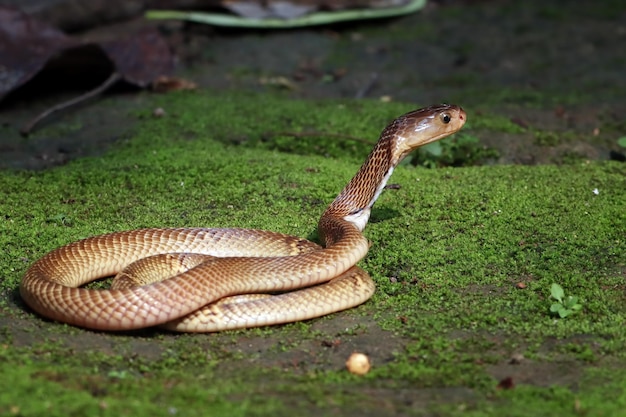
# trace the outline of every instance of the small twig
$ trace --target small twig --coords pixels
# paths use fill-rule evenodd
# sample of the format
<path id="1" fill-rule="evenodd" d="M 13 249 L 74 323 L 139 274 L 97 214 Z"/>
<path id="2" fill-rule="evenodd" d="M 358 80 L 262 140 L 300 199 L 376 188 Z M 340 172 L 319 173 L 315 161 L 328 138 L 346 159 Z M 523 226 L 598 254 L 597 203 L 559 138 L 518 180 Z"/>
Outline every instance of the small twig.
<path id="1" fill-rule="evenodd" d="M 48 117 L 52 114 L 62 110 L 65 110 L 101 94 L 122 78 L 118 72 L 113 72 L 103 84 L 92 90 L 79 96 L 64 102 L 55 105 L 39 114 L 24 125 L 20 131 L 21 134 L 25 136 L 31 133 L 35 126 L 44 119 Z"/>
<path id="2" fill-rule="evenodd" d="M 360 99 L 363 98 L 369 94 L 378 81 L 379 75 L 378 73 L 374 72 L 370 75 L 370 79 L 367 84 L 366 84 L 362 87 L 356 92 L 355 97 L 356 99 Z"/>
<path id="3" fill-rule="evenodd" d="M 348 135 L 340 134 L 336 134 L 320 132 L 290 132 L 286 131 L 284 132 L 274 132 L 273 135 L 278 135 L 289 136 L 297 138 L 312 137 L 322 137 L 320 136 L 329 137 L 350 140 L 366 144 L 372 146 L 376 143 L 371 141 L 360 138 Z"/>

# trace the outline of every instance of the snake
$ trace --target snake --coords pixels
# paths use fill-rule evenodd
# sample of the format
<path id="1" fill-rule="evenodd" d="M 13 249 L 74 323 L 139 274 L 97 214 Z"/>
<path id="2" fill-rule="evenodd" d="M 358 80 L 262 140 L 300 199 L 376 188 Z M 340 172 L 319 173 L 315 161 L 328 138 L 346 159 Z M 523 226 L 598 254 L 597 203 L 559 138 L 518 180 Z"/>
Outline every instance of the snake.
<path id="1" fill-rule="evenodd" d="M 311 319 L 360 305 L 372 297 L 376 287 L 368 273 L 356 265 L 368 252 L 371 243 L 362 233 L 369 220 L 371 210 L 397 165 L 413 150 L 457 132 L 465 123 L 467 116 L 461 106 L 439 104 L 411 111 L 395 119 L 385 127 L 374 147 L 356 173 L 323 213 L 318 223 L 318 235 L 322 245 L 299 237 L 265 230 L 234 228 L 149 228 L 109 233 L 73 242 L 47 253 L 28 268 L 20 283 L 20 296 L 33 311 L 51 320 L 98 331 L 120 331 L 162 326 L 170 330 L 188 332 L 208 332 L 278 324 Z M 90 281 L 115 276 L 111 288 L 103 289 L 86 286 Z"/>

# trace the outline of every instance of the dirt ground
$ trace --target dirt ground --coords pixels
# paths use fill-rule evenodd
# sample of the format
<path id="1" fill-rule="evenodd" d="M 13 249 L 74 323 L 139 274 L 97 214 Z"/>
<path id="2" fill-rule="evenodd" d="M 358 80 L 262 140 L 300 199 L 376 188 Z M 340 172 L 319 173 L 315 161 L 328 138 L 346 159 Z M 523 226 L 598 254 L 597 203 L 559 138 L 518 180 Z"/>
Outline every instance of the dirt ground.
<path id="1" fill-rule="evenodd" d="M 402 18 L 281 31 L 227 29 L 175 22 L 148 22 L 140 17 L 74 34 L 82 38 L 131 36 L 141 27 L 158 25 L 178 59 L 177 74 L 215 91 L 232 90 L 282 94 L 305 100 L 326 98 L 375 99 L 383 98 L 422 105 L 438 102 L 452 102 L 462 105 L 470 112 L 493 111 L 526 130 L 526 135 L 486 134 L 479 138 L 481 144 L 498 150 L 500 156 L 488 162 L 521 164 L 562 163 L 574 159 L 604 160 L 624 158 L 624 150 L 615 143 L 625 132 L 626 61 L 621 51 L 626 35 L 626 11 L 617 1 L 593 2 L 528 1 L 442 1 L 429 3 L 422 12 Z M 119 88 L 110 94 L 117 100 L 114 106 L 101 106 L 97 100 L 79 108 L 82 126 L 69 132 L 61 128 L 58 133 L 24 138 L 18 134 L 19 128 L 35 115 L 61 100 L 72 97 L 101 82 L 104 75 L 90 71 L 79 77 L 65 78 L 58 74 L 39 78 L 33 83 L 9 96 L 1 105 L 2 140 L 0 146 L 0 167 L 20 169 L 43 169 L 84 155 L 102 152 L 128 129 L 133 120 L 126 116 L 130 110 L 141 106 L 141 100 L 133 90 Z M 51 118 L 48 124 L 61 124 L 65 119 L 62 115 Z"/>

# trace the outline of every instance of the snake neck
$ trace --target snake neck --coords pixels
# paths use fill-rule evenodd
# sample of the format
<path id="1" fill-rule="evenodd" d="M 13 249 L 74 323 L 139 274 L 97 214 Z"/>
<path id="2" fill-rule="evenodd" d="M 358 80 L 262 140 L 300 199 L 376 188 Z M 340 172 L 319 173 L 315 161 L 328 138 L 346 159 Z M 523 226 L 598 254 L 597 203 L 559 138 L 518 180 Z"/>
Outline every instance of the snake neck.
<path id="1" fill-rule="evenodd" d="M 330 205 L 321 217 L 318 229 L 321 234 L 328 218 L 340 218 L 350 223 L 360 231 L 364 229 L 369 219 L 371 208 L 384 188 L 399 160 L 395 155 L 396 140 L 391 132 L 395 127 L 395 123 L 386 128 L 382 133 L 377 143 L 355 175 Z"/>
<path id="2" fill-rule="evenodd" d="M 384 188 L 393 171 L 403 158 L 416 148 L 443 138 L 458 131 L 466 121 L 466 114 L 460 107 L 442 104 L 419 109 L 405 114 L 392 121 L 382 132 L 378 141 L 356 174 L 348 183 L 323 214 L 318 225 L 318 231 L 328 247 L 339 239 L 328 238 L 331 234 L 323 232 L 329 229 L 336 231 L 341 228 L 343 233 L 360 232 L 364 229 L 369 219 L 371 209 Z"/>

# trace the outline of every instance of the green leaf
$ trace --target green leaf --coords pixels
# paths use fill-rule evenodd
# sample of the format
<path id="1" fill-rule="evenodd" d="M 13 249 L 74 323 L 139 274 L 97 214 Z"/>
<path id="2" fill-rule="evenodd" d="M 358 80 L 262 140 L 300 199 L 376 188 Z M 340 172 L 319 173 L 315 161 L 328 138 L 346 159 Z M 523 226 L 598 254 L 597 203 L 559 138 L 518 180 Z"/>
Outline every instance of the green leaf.
<path id="1" fill-rule="evenodd" d="M 273 18 L 261 19 L 249 18 L 218 13 L 190 12 L 171 10 L 148 10 L 144 16 L 149 19 L 177 19 L 219 26 L 259 28 L 289 28 L 318 25 L 325 25 L 339 22 L 355 20 L 385 18 L 400 16 L 416 12 L 425 6 L 427 0 L 412 0 L 402 6 L 395 7 L 360 9 L 325 12 L 316 12 L 303 16 L 289 19 Z"/>
<path id="2" fill-rule="evenodd" d="M 565 318 L 571 314 L 572 312 L 571 310 L 564 308 L 561 304 L 560 308 L 561 307 L 558 311 L 560 318 Z"/>
<path id="3" fill-rule="evenodd" d="M 578 297 L 576 296 L 568 296 L 563 304 L 564 304 L 565 307 L 570 308 L 578 303 Z"/>
<path id="4" fill-rule="evenodd" d="M 562 307 L 562 305 L 558 303 L 553 303 L 550 308 L 550 312 L 553 313 L 558 313 L 559 311 Z"/>
<path id="5" fill-rule="evenodd" d="M 434 156 L 438 157 L 442 155 L 442 147 L 440 143 L 441 142 L 434 142 L 424 146 L 420 149 L 427 152 Z"/>
<path id="6" fill-rule="evenodd" d="M 51 223 L 56 223 L 60 225 L 69 226 L 73 225 L 72 224 L 72 220 L 68 215 L 64 214 L 57 214 L 46 219 L 46 222 Z"/>
<path id="7" fill-rule="evenodd" d="M 626 136 L 624 136 L 617 139 L 617 144 L 622 147 L 626 148 Z"/>
<path id="8" fill-rule="evenodd" d="M 551 287 L 551 296 L 555 299 L 561 303 L 563 302 L 564 291 L 562 287 L 559 284 L 553 283 Z"/>

